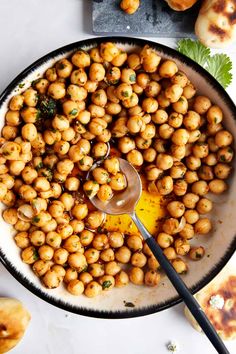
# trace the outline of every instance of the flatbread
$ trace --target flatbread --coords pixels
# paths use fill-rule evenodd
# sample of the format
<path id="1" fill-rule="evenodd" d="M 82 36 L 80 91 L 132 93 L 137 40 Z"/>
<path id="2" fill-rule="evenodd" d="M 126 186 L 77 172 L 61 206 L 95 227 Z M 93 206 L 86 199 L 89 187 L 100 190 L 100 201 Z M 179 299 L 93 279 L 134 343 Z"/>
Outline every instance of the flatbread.
<path id="1" fill-rule="evenodd" d="M 201 306 L 211 322 L 222 339 L 227 340 L 231 340 L 236 338 L 236 267 L 234 262 L 224 268 L 217 277 L 216 277 L 205 287 L 198 293 L 195 296 L 197 300 Z M 186 306 L 185 307 L 184 311 L 187 318 L 195 329 L 200 332 L 202 331 L 200 327 Z"/>
<path id="2" fill-rule="evenodd" d="M 24 307 L 20 301 L 12 298 L 0 298 L 0 354 L 7 352 L 17 345 L 17 344 L 23 336 L 31 317 L 28 311 Z"/>

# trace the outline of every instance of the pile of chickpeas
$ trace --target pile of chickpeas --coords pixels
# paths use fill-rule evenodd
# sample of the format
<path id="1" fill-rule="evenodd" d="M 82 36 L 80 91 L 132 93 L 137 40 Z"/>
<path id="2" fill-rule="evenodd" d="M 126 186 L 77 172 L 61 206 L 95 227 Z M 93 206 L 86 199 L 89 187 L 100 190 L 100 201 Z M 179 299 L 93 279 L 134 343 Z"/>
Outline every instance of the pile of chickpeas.
<path id="1" fill-rule="evenodd" d="M 192 248 L 191 241 L 195 234 L 205 235 L 211 231 L 212 223 L 206 215 L 214 208 L 207 192 L 220 194 L 227 190 L 226 180 L 232 169 L 230 164 L 233 158 L 232 134 L 222 126 L 223 114 L 221 108 L 204 96 L 196 95 L 196 90 L 184 73 L 180 71 L 174 61 L 164 59 L 151 48 L 146 46 L 138 51 L 130 53 L 125 52 L 109 41 L 87 51 L 78 50 L 69 57 L 60 59 L 27 89 L 11 98 L 0 140 L 0 199 L 6 207 L 2 218 L 16 229 L 15 241 L 21 252 L 22 261 L 30 265 L 33 271 L 47 288 L 57 288 L 62 282 L 71 294 L 93 297 L 114 287 L 122 287 L 131 282 L 138 285 L 156 286 L 160 279 L 159 264 L 139 234 L 125 235 L 118 231 L 106 232 L 103 228 L 105 215 L 92 207 L 86 194 L 97 195 L 104 201 L 109 199 L 113 190 L 118 191 L 125 187 L 125 177 L 119 174 L 118 156 L 127 159 L 146 180 L 149 192 L 158 194 L 167 200 L 167 216 L 162 222 L 160 232 L 154 237 L 178 273 L 184 273 L 188 269 L 186 255 L 196 261 L 204 257 L 205 249 L 201 246 Z M 93 165 L 104 160 L 103 165 L 92 172 L 94 181 L 86 181 L 86 175 Z"/>

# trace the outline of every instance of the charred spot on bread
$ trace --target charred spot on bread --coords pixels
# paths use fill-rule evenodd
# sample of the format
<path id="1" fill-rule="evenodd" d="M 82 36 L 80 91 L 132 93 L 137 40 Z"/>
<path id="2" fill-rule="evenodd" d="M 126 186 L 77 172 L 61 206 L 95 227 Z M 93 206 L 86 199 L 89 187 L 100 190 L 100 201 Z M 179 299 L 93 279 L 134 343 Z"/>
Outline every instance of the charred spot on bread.
<path id="1" fill-rule="evenodd" d="M 228 33 L 223 29 L 217 26 L 218 25 L 210 24 L 208 29 L 210 30 L 208 31 L 218 36 L 221 40 L 222 41 L 226 38 L 228 37 Z"/>
<path id="2" fill-rule="evenodd" d="M 223 13 L 226 7 L 226 1 L 224 0 L 218 0 L 213 6 L 213 10 L 217 13 Z"/>
<path id="3" fill-rule="evenodd" d="M 228 18 L 231 25 L 232 23 L 232 25 L 236 24 L 236 7 L 234 12 L 229 14 L 230 13 L 225 14 Z"/>

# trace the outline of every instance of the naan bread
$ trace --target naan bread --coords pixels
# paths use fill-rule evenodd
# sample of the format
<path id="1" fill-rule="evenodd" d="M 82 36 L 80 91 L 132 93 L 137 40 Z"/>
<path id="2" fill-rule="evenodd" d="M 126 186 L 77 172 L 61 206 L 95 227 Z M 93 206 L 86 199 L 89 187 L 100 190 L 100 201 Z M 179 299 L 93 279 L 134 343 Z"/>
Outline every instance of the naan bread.
<path id="1" fill-rule="evenodd" d="M 200 41 L 206 46 L 217 48 L 220 48 L 228 45 L 236 39 L 236 0 L 205 0 L 200 10 L 197 20 L 195 24 L 195 32 Z"/>
<path id="2" fill-rule="evenodd" d="M 195 296 L 197 300 L 222 339 L 227 340 L 236 339 L 236 268 L 235 264 L 233 264 L 225 267 L 216 278 L 212 281 L 198 293 Z M 202 331 L 200 327 L 185 305 L 185 314 L 187 318 L 190 322 L 194 328 L 200 332 Z"/>
<path id="3" fill-rule="evenodd" d="M 0 354 L 5 353 L 15 347 L 22 337 L 27 327 L 31 317 L 29 313 L 23 306 L 21 302 L 15 299 L 9 298 L 0 298 Z"/>

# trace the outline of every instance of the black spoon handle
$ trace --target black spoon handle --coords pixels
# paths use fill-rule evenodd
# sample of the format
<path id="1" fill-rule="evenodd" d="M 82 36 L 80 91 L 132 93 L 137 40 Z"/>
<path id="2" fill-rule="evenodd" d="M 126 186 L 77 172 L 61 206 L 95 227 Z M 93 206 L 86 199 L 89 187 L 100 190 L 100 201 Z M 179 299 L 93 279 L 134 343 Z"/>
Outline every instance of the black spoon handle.
<path id="1" fill-rule="evenodd" d="M 186 305 L 210 341 L 219 354 L 230 354 L 228 350 L 219 336 L 210 322 L 208 318 L 199 304 L 189 290 L 179 275 L 175 270 L 169 261 L 163 253 L 162 250 L 155 240 L 147 230 L 141 222 L 135 213 L 131 214 L 132 219 L 141 233 L 150 249 L 155 257 L 158 261 L 168 277 L 171 282 L 177 291 L 184 301 Z"/>

